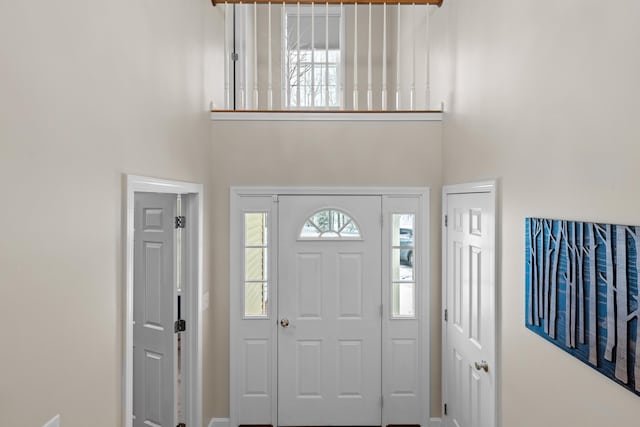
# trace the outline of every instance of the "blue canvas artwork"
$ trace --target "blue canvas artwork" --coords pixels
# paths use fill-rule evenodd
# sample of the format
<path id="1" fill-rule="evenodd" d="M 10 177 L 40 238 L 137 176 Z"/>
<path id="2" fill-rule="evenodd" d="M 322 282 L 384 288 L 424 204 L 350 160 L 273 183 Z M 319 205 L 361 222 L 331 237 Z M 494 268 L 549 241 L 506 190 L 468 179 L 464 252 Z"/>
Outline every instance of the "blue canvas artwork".
<path id="1" fill-rule="evenodd" d="M 640 253 L 640 227 L 535 218 L 527 218 L 525 222 L 526 289 L 525 308 L 526 327 L 636 394 L 640 396 L 640 372 L 639 283 L 638 264 Z"/>

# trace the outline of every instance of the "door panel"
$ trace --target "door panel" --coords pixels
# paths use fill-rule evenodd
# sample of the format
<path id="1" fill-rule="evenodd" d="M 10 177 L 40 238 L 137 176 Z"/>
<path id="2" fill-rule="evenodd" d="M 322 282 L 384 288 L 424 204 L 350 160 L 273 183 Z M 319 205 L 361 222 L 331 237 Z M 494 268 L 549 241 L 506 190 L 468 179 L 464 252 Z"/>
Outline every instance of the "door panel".
<path id="1" fill-rule="evenodd" d="M 176 196 L 170 194 L 136 193 L 135 198 L 134 225 L 134 298 L 133 317 L 134 321 L 133 340 L 133 405 L 134 427 L 175 426 L 175 406 L 174 402 L 175 382 L 175 353 L 176 338 L 173 330 L 175 293 L 176 293 L 174 266 L 175 258 L 174 223 L 176 204 Z"/>
<path id="2" fill-rule="evenodd" d="M 445 377 L 447 394 L 445 398 L 448 409 L 447 425 L 461 427 L 495 427 L 495 357 L 493 349 L 495 342 L 495 287 L 492 261 L 494 218 L 491 193 L 469 193 L 465 194 L 448 194 L 446 204 L 450 226 L 445 228 L 446 250 L 446 302 L 450 316 L 446 324 L 447 345 L 445 349 Z M 487 362 L 487 372 L 482 366 L 483 362 Z"/>
<path id="3" fill-rule="evenodd" d="M 279 326 L 278 347 L 278 424 L 283 426 L 316 425 L 381 425 L 381 419 L 381 223 L 381 198 L 376 196 L 281 196 L 279 203 L 279 275 L 278 296 L 279 318 L 289 321 L 288 327 Z M 356 221 L 361 237 L 318 239 L 300 238 L 300 232 L 308 217 L 325 208 L 337 209 L 345 212 Z"/>

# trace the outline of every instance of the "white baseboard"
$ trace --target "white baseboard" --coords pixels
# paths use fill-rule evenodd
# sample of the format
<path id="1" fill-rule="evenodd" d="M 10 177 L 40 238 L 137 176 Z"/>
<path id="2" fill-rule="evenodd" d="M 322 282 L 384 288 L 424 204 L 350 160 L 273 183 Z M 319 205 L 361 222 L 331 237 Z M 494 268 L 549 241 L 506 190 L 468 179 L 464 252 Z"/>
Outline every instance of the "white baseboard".
<path id="1" fill-rule="evenodd" d="M 230 423 L 230 419 L 228 418 L 212 418 L 209 423 L 207 427 L 229 427 Z"/>
<path id="2" fill-rule="evenodd" d="M 430 427 L 441 427 L 442 423 L 442 419 L 440 418 L 431 418 L 430 421 Z"/>
<path id="3" fill-rule="evenodd" d="M 55 416 L 50 420 L 43 425 L 43 427 L 60 427 L 60 416 L 59 414 Z"/>

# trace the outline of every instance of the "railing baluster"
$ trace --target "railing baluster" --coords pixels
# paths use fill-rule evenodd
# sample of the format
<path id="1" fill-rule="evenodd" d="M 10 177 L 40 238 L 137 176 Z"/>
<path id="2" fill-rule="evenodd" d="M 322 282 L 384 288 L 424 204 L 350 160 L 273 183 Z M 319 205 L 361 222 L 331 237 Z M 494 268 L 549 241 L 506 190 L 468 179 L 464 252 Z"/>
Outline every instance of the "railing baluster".
<path id="1" fill-rule="evenodd" d="M 430 8 L 428 3 L 426 6 L 426 24 L 425 22 L 426 30 L 426 43 L 425 62 L 426 68 L 425 99 L 425 110 L 430 110 Z"/>
<path id="2" fill-rule="evenodd" d="M 242 2 L 239 2 L 239 7 L 241 19 L 240 20 L 239 25 L 241 29 L 240 34 L 242 34 L 241 49 L 239 49 L 242 54 L 238 56 L 242 59 L 240 63 L 241 66 L 239 70 L 240 77 L 239 79 L 239 92 L 238 96 L 239 100 L 239 104 L 238 109 L 243 110 L 246 108 L 245 90 L 247 63 L 246 47 L 247 37 L 247 27 L 246 23 L 247 19 L 246 10 Z"/>
<path id="3" fill-rule="evenodd" d="M 345 105 L 345 83 L 344 81 L 347 76 L 340 74 L 340 79 L 339 77 L 340 85 L 339 93 L 340 99 L 340 109 L 344 111 Z M 344 31 L 345 26 L 343 20 L 344 22 L 344 6 L 342 2 L 340 4 L 340 44 L 344 43 L 345 38 Z M 346 46 L 341 45 L 341 49 L 346 49 Z"/>
<path id="4" fill-rule="evenodd" d="M 382 64 L 382 78 L 381 101 L 381 109 L 386 112 L 387 108 L 387 6 L 385 2 L 383 5 L 383 41 Z"/>
<path id="5" fill-rule="evenodd" d="M 369 2 L 368 19 L 368 63 L 367 86 L 367 109 L 371 111 L 373 107 L 372 78 L 372 4 L 373 3 Z"/>
<path id="6" fill-rule="evenodd" d="M 411 30 L 412 40 L 412 65 L 411 76 L 410 99 L 410 110 L 415 110 L 415 82 L 416 54 L 416 37 L 414 36 L 416 27 L 415 10 L 415 3 L 413 3 L 411 12 L 412 16 L 412 26 Z"/>
<path id="7" fill-rule="evenodd" d="M 353 110 L 358 110 L 358 3 L 354 3 L 354 49 L 353 68 L 354 72 L 353 81 Z"/>
<path id="8" fill-rule="evenodd" d="M 301 92 L 300 88 L 301 78 L 301 67 L 300 62 L 301 58 L 300 47 L 300 14 L 301 10 L 300 1 L 297 4 L 297 45 L 296 43 L 297 51 L 297 71 L 296 94 L 296 106 L 300 107 L 301 102 L 300 98 Z"/>
<path id="9" fill-rule="evenodd" d="M 258 53 L 257 36 L 257 23 L 258 19 L 257 8 L 257 3 L 254 2 L 253 7 L 253 72 L 253 84 L 254 88 L 253 93 L 253 101 L 254 109 L 257 110 L 259 109 L 259 102 L 258 79 L 258 58 L 257 51 Z"/>
<path id="10" fill-rule="evenodd" d="M 230 23 L 229 11 L 230 7 L 235 7 L 228 4 L 230 3 L 225 3 L 224 16 L 224 80 L 224 109 L 231 109 L 230 96 L 230 57 L 231 53 L 229 47 L 229 43 L 231 39 L 229 36 L 229 21 Z"/>
<path id="11" fill-rule="evenodd" d="M 313 109 L 315 106 L 315 95 L 316 91 L 315 78 L 315 2 L 312 2 L 311 5 L 311 108 Z"/>
<path id="12" fill-rule="evenodd" d="M 401 65 L 400 61 L 401 57 L 400 53 L 401 51 L 401 6 L 398 2 L 397 11 L 397 30 L 396 63 L 396 110 L 400 110 L 401 95 L 400 91 L 401 87 L 400 82 L 401 75 L 400 74 Z"/>
<path id="13" fill-rule="evenodd" d="M 329 53 L 329 4 L 328 1 L 325 5 L 325 83 L 325 108 L 329 109 L 330 104 L 329 99 L 329 57 L 328 59 Z"/>
<path id="14" fill-rule="evenodd" d="M 290 96 L 291 97 L 290 89 L 291 85 L 290 83 L 291 75 L 289 74 L 290 66 L 289 37 L 286 9 L 286 4 L 283 0 L 281 11 L 281 25 L 284 25 L 283 31 L 286 35 L 282 41 L 285 45 L 281 49 L 281 55 L 283 56 L 281 62 L 283 66 L 282 71 L 283 75 L 281 87 L 281 98 L 280 105 L 282 109 L 289 108 L 291 104 Z"/>
<path id="15" fill-rule="evenodd" d="M 273 87 L 272 64 L 272 4 L 270 1 L 268 4 L 268 54 L 268 87 L 267 92 L 268 110 L 273 110 Z"/>

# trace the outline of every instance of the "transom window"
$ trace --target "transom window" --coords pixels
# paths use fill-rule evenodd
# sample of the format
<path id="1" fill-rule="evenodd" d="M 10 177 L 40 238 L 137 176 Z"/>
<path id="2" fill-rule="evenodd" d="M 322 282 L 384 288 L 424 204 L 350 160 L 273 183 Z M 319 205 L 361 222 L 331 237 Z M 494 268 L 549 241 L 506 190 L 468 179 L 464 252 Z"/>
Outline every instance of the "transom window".
<path id="1" fill-rule="evenodd" d="M 357 239 L 361 238 L 360 230 L 354 220 L 345 213 L 341 211 L 332 209 L 327 209 L 317 212 L 307 219 L 301 230 L 300 235 L 300 239 Z"/>
<path id="2" fill-rule="evenodd" d="M 342 72 L 341 65 L 342 61 L 341 46 L 341 12 L 339 7 L 331 6 L 327 10 L 324 5 L 315 5 L 313 12 L 311 5 L 287 6 L 285 17 L 282 45 L 285 49 L 284 56 L 287 62 L 283 71 L 283 84 L 286 89 L 286 105 L 290 108 L 302 108 L 306 109 L 321 108 L 340 108 L 339 86 Z"/>

